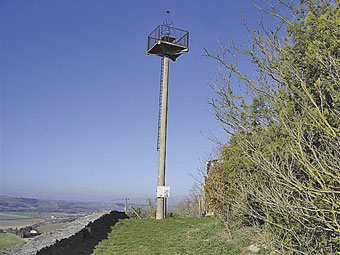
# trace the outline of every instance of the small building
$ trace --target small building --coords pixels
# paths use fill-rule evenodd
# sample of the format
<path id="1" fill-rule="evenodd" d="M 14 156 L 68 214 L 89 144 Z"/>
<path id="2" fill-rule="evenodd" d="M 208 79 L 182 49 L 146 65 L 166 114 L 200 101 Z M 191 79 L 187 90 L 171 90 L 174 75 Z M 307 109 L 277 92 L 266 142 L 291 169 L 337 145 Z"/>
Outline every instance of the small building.
<path id="1" fill-rule="evenodd" d="M 208 198 L 206 192 L 205 183 L 203 183 L 201 189 L 201 214 L 204 216 L 210 216 L 214 215 L 214 212 L 209 209 L 209 203 Z M 209 176 L 209 174 L 214 167 L 219 164 L 222 164 L 224 160 L 220 159 L 216 159 L 214 160 L 207 161 L 206 166 L 206 175 Z"/>

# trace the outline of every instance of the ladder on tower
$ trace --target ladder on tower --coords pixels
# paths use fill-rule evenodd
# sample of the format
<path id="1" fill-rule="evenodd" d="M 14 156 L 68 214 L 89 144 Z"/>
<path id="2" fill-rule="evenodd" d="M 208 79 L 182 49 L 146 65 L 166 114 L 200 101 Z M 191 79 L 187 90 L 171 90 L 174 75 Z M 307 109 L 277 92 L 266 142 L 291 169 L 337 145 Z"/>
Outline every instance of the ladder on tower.
<path id="1" fill-rule="evenodd" d="M 159 151 L 160 139 L 161 120 L 162 110 L 162 101 L 163 85 L 163 81 L 164 63 L 164 57 L 162 57 L 161 60 L 161 65 L 160 80 L 160 84 L 159 101 L 159 106 L 158 123 L 157 146 L 157 151 Z"/>

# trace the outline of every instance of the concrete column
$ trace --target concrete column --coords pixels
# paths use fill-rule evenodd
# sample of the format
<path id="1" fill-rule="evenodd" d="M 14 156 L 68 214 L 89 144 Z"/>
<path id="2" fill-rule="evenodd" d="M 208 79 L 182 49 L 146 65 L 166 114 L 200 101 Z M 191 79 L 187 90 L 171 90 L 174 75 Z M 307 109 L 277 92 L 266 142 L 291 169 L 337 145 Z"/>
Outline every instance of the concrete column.
<path id="1" fill-rule="evenodd" d="M 169 58 L 164 56 L 163 84 L 162 97 L 161 119 L 160 128 L 159 152 L 159 156 L 158 179 L 158 186 L 165 186 L 165 176 L 166 156 L 166 142 L 167 124 L 167 120 L 168 98 L 168 85 L 169 63 Z M 156 219 L 164 219 L 165 214 L 164 210 L 165 206 L 164 205 L 164 198 L 157 198 Z"/>

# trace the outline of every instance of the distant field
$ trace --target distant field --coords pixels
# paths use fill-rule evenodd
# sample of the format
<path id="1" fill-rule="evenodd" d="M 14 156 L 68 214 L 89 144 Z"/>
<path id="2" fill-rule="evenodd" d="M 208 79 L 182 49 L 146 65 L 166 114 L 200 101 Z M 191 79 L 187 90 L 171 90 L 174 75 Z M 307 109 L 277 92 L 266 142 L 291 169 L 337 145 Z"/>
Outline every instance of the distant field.
<path id="1" fill-rule="evenodd" d="M 20 242 L 17 238 L 12 236 L 8 234 L 0 233 L 0 250 L 20 243 Z"/>
<path id="2" fill-rule="evenodd" d="M 15 228 L 20 228 L 32 225 L 38 223 L 42 222 L 45 220 L 40 218 L 35 218 L 27 216 L 22 215 L 18 215 L 11 213 L 1 213 L 0 216 L 0 229 Z"/>
<path id="3" fill-rule="evenodd" d="M 15 217 L 20 217 L 18 216 L 29 218 L 47 218 L 51 216 L 51 214 L 53 215 L 57 215 L 52 213 L 48 213 L 30 212 L 3 212 L 5 213 L 0 213 L 0 218 L 1 220 L 1 215 L 11 215 Z"/>
<path id="4" fill-rule="evenodd" d="M 101 203 L 91 202 L 73 202 L 69 201 L 47 200 L 41 200 L 32 198 L 28 198 L 10 197 L 0 196 L 0 207 L 1 212 L 22 212 L 23 215 L 33 217 L 33 218 L 44 217 L 43 214 L 58 213 L 75 214 L 88 213 L 100 210 L 122 209 L 124 205 L 120 203 L 114 204 Z"/>
<path id="5" fill-rule="evenodd" d="M 62 217 L 68 218 L 69 217 L 77 216 L 79 217 L 83 215 L 84 214 L 73 215 L 75 214 L 59 213 L 49 213 L 29 212 L 4 212 L 0 213 L 0 229 L 15 228 L 20 228 L 33 225 L 38 223 L 42 223 L 51 218 L 51 216 L 54 216 L 59 218 Z M 43 232 L 49 232 L 59 228 L 59 225 L 64 223 L 57 223 L 55 224 L 51 223 L 44 227 L 42 226 L 44 230 L 46 229 L 46 231 L 42 231 Z"/>
<path id="6" fill-rule="evenodd" d="M 0 220 L 13 220 L 27 218 L 26 216 L 18 215 L 7 213 L 0 213 Z"/>
<path id="7" fill-rule="evenodd" d="M 68 222 L 61 222 L 63 223 L 58 223 L 44 224 L 38 227 L 37 230 L 42 233 L 45 233 L 52 232 L 59 229 L 63 228 L 67 223 L 68 225 Z"/>
<path id="8" fill-rule="evenodd" d="M 36 218 L 25 218 L 23 219 L 18 219 L 4 220 L 0 220 L 0 229 L 15 228 L 21 228 L 43 222 L 45 221 L 44 219 Z"/>

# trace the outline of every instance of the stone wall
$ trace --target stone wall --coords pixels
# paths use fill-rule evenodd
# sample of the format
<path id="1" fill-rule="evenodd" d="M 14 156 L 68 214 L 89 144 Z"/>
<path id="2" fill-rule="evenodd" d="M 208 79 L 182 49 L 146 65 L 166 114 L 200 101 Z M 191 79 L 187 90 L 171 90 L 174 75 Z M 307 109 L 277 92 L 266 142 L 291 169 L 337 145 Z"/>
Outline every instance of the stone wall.
<path id="1" fill-rule="evenodd" d="M 115 211 L 100 211 L 86 216 L 69 223 L 63 228 L 54 232 L 41 235 L 29 241 L 0 251 L 0 255 L 80 255 L 91 254 L 95 246 L 102 240 L 106 238 L 111 231 L 111 227 L 120 219 L 127 218 L 126 213 Z"/>

